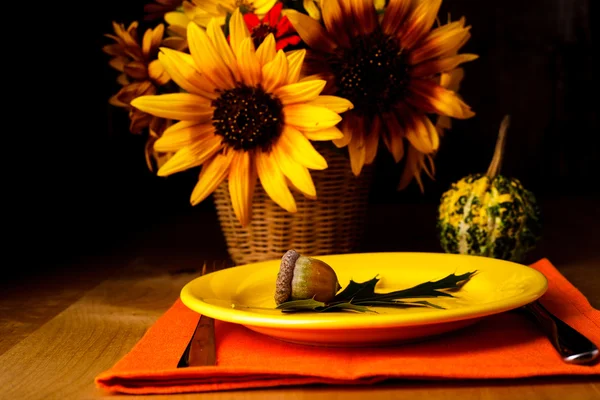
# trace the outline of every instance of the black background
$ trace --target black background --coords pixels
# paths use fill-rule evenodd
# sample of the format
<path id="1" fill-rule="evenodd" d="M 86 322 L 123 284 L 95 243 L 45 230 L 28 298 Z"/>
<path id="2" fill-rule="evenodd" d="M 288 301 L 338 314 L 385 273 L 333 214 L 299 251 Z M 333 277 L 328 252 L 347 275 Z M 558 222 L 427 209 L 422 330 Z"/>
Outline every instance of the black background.
<path id="1" fill-rule="evenodd" d="M 108 105 L 108 98 L 117 91 L 116 72 L 108 67 L 108 56 L 100 49 L 111 41 L 102 35 L 112 32 L 111 21 L 126 23 L 142 18 L 144 2 L 107 0 L 98 2 L 48 4 L 49 9 L 22 10 L 32 17 L 15 22 L 5 31 L 7 45 L 5 49 L 4 138 L 4 221 L 6 254 L 16 255 L 6 265 L 14 271 L 19 264 L 49 268 L 79 255 L 105 252 L 172 214 L 192 212 L 188 199 L 199 171 L 191 170 L 165 179 L 153 176 L 146 168 L 143 153 L 144 139 L 129 133 L 126 112 Z M 401 169 L 392 163 L 387 152 L 379 155 L 371 201 L 373 207 L 391 203 L 437 203 L 442 192 L 454 181 L 469 173 L 487 170 L 500 122 L 505 113 L 512 116 L 503 169 L 505 175 L 517 177 L 542 200 L 562 196 L 597 196 L 599 156 L 597 82 L 593 48 L 598 36 L 592 25 L 593 0 L 540 0 L 487 2 L 476 0 L 445 0 L 440 17 L 451 11 L 453 21 L 465 15 L 473 36 L 462 52 L 478 53 L 481 58 L 465 65 L 466 75 L 460 94 L 478 115 L 467 121 L 454 121 L 453 129 L 444 137 L 436 161 L 436 181 L 427 180 L 423 195 L 415 184 L 400 193 L 395 190 Z M 195 208 L 194 212 L 213 212 L 210 198 Z"/>

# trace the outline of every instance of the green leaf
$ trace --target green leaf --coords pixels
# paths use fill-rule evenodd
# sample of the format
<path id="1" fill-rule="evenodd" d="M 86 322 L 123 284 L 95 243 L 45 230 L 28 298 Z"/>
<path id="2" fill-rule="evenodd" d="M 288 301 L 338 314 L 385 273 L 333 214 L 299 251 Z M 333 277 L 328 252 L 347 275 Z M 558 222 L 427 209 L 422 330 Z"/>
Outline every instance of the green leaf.
<path id="1" fill-rule="evenodd" d="M 317 301 L 313 299 L 307 299 L 303 300 L 294 300 L 282 303 L 275 308 L 280 309 L 284 311 L 299 311 L 306 310 L 311 311 L 315 310 L 320 307 L 324 307 L 325 303 Z"/>
<path id="2" fill-rule="evenodd" d="M 431 281 L 420 284 L 410 288 L 387 293 L 374 293 L 373 296 L 366 299 L 367 300 L 398 299 L 403 298 L 434 297 L 455 297 L 446 291 L 455 291 L 464 285 L 477 271 L 472 271 L 461 275 L 451 274 L 437 281 Z"/>
<path id="3" fill-rule="evenodd" d="M 375 294 L 375 287 L 379 280 L 376 276 L 370 280 L 362 283 L 358 283 L 352 280 L 351 280 L 346 288 L 335 296 L 334 301 L 350 301 L 354 299 L 357 300 L 362 298 L 366 298 L 370 297 Z"/>

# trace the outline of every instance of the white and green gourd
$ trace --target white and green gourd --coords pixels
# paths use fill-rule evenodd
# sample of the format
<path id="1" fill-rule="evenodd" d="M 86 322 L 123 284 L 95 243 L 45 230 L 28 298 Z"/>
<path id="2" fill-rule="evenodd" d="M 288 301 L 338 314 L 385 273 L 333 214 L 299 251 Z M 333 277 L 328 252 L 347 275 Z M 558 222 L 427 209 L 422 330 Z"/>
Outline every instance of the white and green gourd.
<path id="1" fill-rule="evenodd" d="M 523 261 L 526 253 L 535 247 L 541 233 L 540 212 L 534 194 L 525 189 L 518 179 L 506 177 L 499 174 L 501 166 L 506 134 L 510 119 L 508 115 L 502 121 L 492 161 L 486 174 L 475 174 L 469 175 L 452 184 L 450 188 L 442 195 L 438 213 L 437 225 L 441 245 L 446 253 L 466 254 L 483 256 L 518 262 Z"/>

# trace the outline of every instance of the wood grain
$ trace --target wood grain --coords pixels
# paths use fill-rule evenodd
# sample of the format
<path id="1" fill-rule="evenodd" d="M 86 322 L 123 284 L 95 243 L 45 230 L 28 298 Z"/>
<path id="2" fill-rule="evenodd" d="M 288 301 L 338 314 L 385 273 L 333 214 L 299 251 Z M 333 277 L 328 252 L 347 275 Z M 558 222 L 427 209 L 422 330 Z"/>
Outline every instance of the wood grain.
<path id="1" fill-rule="evenodd" d="M 6 352 L 0 358 L 0 384 L 2 399 L 86 399 L 99 396 L 92 382 L 98 373 L 109 368 L 134 346 L 143 334 L 170 305 L 176 300 L 183 285 L 199 274 L 195 273 L 173 274 L 159 273 L 142 265 L 134 265 L 118 277 L 107 280 L 90 291 L 43 326 Z"/>

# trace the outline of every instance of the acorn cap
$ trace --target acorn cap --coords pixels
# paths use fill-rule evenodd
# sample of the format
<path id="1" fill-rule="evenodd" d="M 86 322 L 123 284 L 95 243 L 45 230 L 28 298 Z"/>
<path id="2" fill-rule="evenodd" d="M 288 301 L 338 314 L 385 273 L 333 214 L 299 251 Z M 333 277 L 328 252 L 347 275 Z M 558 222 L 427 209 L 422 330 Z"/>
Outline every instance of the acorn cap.
<path id="1" fill-rule="evenodd" d="M 292 285 L 292 281 L 294 274 L 294 270 L 297 259 L 300 257 L 300 254 L 294 250 L 288 250 L 283 256 L 281 260 L 280 267 L 276 282 L 275 300 L 278 305 L 286 301 L 291 297 Z"/>

